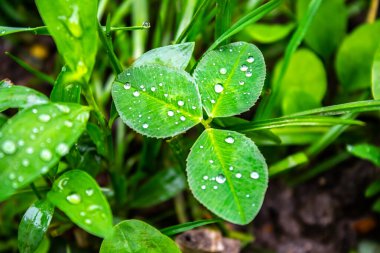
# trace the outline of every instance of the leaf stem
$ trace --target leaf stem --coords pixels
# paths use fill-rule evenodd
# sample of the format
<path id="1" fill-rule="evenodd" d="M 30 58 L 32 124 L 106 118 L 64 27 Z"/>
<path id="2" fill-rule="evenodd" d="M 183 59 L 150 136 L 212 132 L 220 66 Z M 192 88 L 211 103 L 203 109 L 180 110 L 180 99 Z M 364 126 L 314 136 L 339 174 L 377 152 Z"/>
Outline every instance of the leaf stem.
<path id="1" fill-rule="evenodd" d="M 367 14 L 367 18 L 366 19 L 367 23 L 371 23 L 375 22 L 378 10 L 379 4 L 379 0 L 371 0 L 370 7 Z"/>
<path id="2" fill-rule="evenodd" d="M 39 200 L 43 198 L 42 197 L 38 191 L 34 183 L 31 183 L 30 186 L 32 190 L 36 196 Z"/>

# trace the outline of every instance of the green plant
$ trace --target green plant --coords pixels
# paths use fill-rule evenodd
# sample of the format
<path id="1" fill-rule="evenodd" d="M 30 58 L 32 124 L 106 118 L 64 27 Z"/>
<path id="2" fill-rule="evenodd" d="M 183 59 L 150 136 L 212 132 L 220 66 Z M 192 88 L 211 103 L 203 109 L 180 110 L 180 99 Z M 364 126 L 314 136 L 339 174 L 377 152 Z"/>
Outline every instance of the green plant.
<path id="1" fill-rule="evenodd" d="M 10 118 L 0 113 L 0 201 L 9 201 L 18 196 L 24 196 L 31 192 L 38 198 L 26 201 L 29 207 L 20 222 L 18 233 L 18 247 L 21 252 L 45 252 L 49 241 L 45 235 L 48 228 L 54 227 L 58 235 L 76 225 L 91 234 L 104 239 L 99 252 L 181 252 L 169 237 L 193 228 L 223 221 L 217 218 L 187 222 L 180 193 L 188 186 L 195 198 L 212 213 L 226 221 L 242 225 L 250 223 L 258 213 L 262 205 L 270 176 L 276 176 L 309 162 L 337 138 L 348 126 L 363 126 L 364 122 L 354 119 L 358 113 L 380 110 L 380 101 L 358 99 L 353 102 L 321 107 L 327 88 L 327 76 L 323 62 L 329 59 L 344 36 L 347 18 L 343 1 L 299 0 L 296 5 L 297 17 L 283 26 L 255 23 L 283 4 L 283 0 L 271 0 L 259 6 L 260 1 L 250 1 L 255 7 L 231 26 L 231 1 L 218 1 L 214 13 L 207 13 L 211 1 L 189 1 L 172 45 L 160 46 L 165 37 L 158 30 L 152 51 L 146 51 L 143 45 L 144 32 L 133 38 L 133 47 L 123 33 L 113 36 L 117 31 L 146 30 L 151 26 L 146 20 L 146 1 L 133 1 L 133 21 L 143 20 L 142 26 L 126 27 L 118 26 L 118 20 L 131 2 L 127 0 L 107 21 L 105 27 L 100 24 L 102 7 L 94 0 L 36 0 L 36 5 L 45 25 L 33 28 L 0 27 L 0 36 L 26 32 L 51 36 L 62 59 L 62 68 L 56 79 L 41 73 L 13 55 L 9 56 L 40 79 L 53 85 L 49 98 L 41 92 L 3 80 L 0 84 L 0 112 L 13 108 L 19 111 Z M 363 26 L 345 39 L 339 49 L 336 63 L 337 75 L 347 92 L 368 87 L 372 80 L 372 91 L 376 99 L 379 92 L 378 71 L 379 41 L 370 40 L 378 29 L 378 23 Z M 177 215 L 182 224 L 158 230 L 145 222 L 129 218 L 130 209 L 149 207 L 175 197 Z M 251 37 L 262 43 L 276 42 L 285 38 L 295 29 L 286 48 L 284 58 L 276 62 L 271 80 L 265 80 L 267 68 L 259 48 L 248 42 L 229 42 L 233 35 L 252 27 Z M 215 37 L 198 61 L 194 58 L 195 38 L 200 28 L 199 22 L 212 18 L 215 13 Z M 310 147 L 277 160 L 270 156 L 270 171 L 257 145 L 303 145 L 311 143 Z M 141 155 L 126 157 L 128 144 L 140 136 L 126 130 L 125 125 L 144 136 Z M 159 160 L 160 150 L 166 144 L 160 140 L 165 138 L 171 150 L 164 153 L 166 160 L 175 160 L 158 165 L 169 168 L 156 172 L 143 170 Z M 341 10 L 330 27 L 328 22 L 321 24 L 330 32 L 320 35 L 317 23 L 332 14 L 331 10 Z M 250 110 L 262 94 L 263 98 L 259 103 L 254 120 L 248 121 L 236 116 Z M 130 62 L 124 59 L 132 46 L 139 57 Z M 357 62 L 347 62 L 347 54 L 352 51 L 358 52 Z M 273 87 L 270 97 L 263 91 L 265 81 Z M 358 40 L 367 36 L 369 45 L 362 49 Z M 361 59 L 374 55 L 374 60 L 361 65 Z M 371 189 L 371 196 L 379 192 L 378 182 Z M 127 52 L 118 57 L 114 45 Z M 304 39 L 309 48 L 297 49 Z M 194 201 L 193 214 L 202 208 Z M 160 14 L 157 27 L 165 21 Z M 163 9 L 170 3 L 163 0 Z M 108 78 L 103 73 L 114 73 Z M 124 207 L 126 212 L 119 215 Z"/>

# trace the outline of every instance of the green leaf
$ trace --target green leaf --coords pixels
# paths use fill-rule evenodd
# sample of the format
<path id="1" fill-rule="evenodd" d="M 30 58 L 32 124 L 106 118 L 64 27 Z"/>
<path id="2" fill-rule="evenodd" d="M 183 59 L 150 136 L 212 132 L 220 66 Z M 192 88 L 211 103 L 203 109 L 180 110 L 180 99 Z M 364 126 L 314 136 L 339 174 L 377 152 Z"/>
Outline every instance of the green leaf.
<path id="1" fill-rule="evenodd" d="M 0 202 L 14 193 L 16 189 L 22 188 L 32 182 L 41 175 L 46 173 L 50 169 L 57 164 L 61 157 L 67 154 L 70 148 L 83 132 L 89 116 L 89 108 L 75 104 L 60 104 L 51 103 L 47 104 L 34 106 L 20 112 L 5 123 L 0 132 L 0 179 L 2 183 L 0 186 Z"/>
<path id="2" fill-rule="evenodd" d="M 0 128 L 5 124 L 8 119 L 5 115 L 0 113 Z"/>
<path id="3" fill-rule="evenodd" d="M 348 145 L 347 148 L 348 152 L 357 157 L 370 161 L 377 166 L 380 167 L 380 148 L 376 146 L 369 144 L 359 144 L 357 145 Z"/>
<path id="4" fill-rule="evenodd" d="M 295 23 L 279 24 L 271 24 L 257 23 L 259 24 L 255 24 L 248 26 L 245 30 L 246 32 L 253 40 L 263 44 L 275 42 L 285 38 L 287 36 L 288 36 L 295 27 Z"/>
<path id="5" fill-rule="evenodd" d="M 176 225 L 162 229 L 161 230 L 162 233 L 168 236 L 171 236 L 191 230 L 198 227 L 216 223 L 223 221 L 220 219 L 209 219 L 207 220 L 201 220 L 190 222 L 185 223 Z"/>
<path id="6" fill-rule="evenodd" d="M 326 92 L 327 83 L 325 70 L 323 64 L 313 52 L 305 49 L 300 49 L 293 54 L 279 88 L 275 86 L 279 84 L 278 79 L 283 66 L 283 60 L 278 62 L 275 67 L 273 80 L 272 84 L 274 89 L 279 89 L 279 93 L 282 99 L 282 110 L 284 114 L 289 114 L 308 109 L 319 107 Z"/>
<path id="7" fill-rule="evenodd" d="M 36 4 L 40 14 L 55 42 L 60 53 L 68 66 L 73 72 L 72 80 L 78 80 L 84 77 L 88 81 L 90 77 L 95 61 L 97 49 L 98 34 L 97 29 L 98 24 L 97 13 L 97 9 L 98 1 L 88 0 L 76 1 L 78 0 L 58 0 L 54 1 L 46 0 L 35 0 Z"/>
<path id="8" fill-rule="evenodd" d="M 379 100 L 380 98 L 380 43 L 375 53 L 374 60 L 372 66 L 372 96 L 373 94 L 374 99 Z"/>
<path id="9" fill-rule="evenodd" d="M 203 56 L 194 72 L 194 77 L 199 87 L 203 106 L 210 117 L 224 117 L 236 115 L 246 111 L 254 105 L 261 93 L 265 78 L 265 64 L 263 56 L 259 49 L 252 44 L 241 42 L 236 42 L 219 48 L 215 50 L 210 51 Z"/>
<path id="10" fill-rule="evenodd" d="M 48 228 L 54 212 L 54 207 L 49 201 L 45 200 L 39 200 L 32 205 L 26 212 L 21 221 L 18 231 L 18 247 L 21 253 L 31 253 L 35 252 L 43 240 L 46 232 Z"/>
<path id="11" fill-rule="evenodd" d="M 24 32 L 31 32 L 37 35 L 47 35 L 49 34 L 47 30 L 46 26 L 34 27 L 14 27 L 0 26 L 0 37 L 15 33 Z"/>
<path id="12" fill-rule="evenodd" d="M 145 65 L 152 64 L 162 65 L 174 68 L 182 69 L 186 68 L 191 58 L 194 48 L 194 42 L 187 42 L 187 43 L 171 45 L 157 48 L 151 50 L 145 53 L 138 58 L 133 64 L 134 67 Z"/>
<path id="13" fill-rule="evenodd" d="M 54 84 L 53 89 L 50 95 L 51 101 L 56 102 L 63 102 L 80 103 L 81 87 L 80 82 L 71 80 L 73 73 L 67 66 L 64 66 L 58 76 Z"/>
<path id="14" fill-rule="evenodd" d="M 153 227 L 141 221 L 135 220 L 127 220 L 121 222 L 114 227 L 112 235 L 104 239 L 104 240 L 101 246 L 100 253 L 113 253 L 115 252 L 132 253 L 180 253 L 180 251 L 174 242 L 169 238 L 161 233 Z"/>
<path id="15" fill-rule="evenodd" d="M 373 182 L 366 188 L 365 195 L 367 198 L 372 197 L 380 193 L 380 180 L 377 180 Z"/>
<path id="16" fill-rule="evenodd" d="M 173 136 L 184 132 L 200 122 L 202 118 L 202 110 L 199 96 L 196 85 L 191 77 L 184 71 L 157 65 L 147 65 L 145 66 L 129 68 L 118 76 L 112 88 L 112 95 L 117 110 L 123 122 L 136 131 L 147 136 L 162 138 Z"/>
<path id="17" fill-rule="evenodd" d="M 210 128 L 205 130 L 194 144 L 188 157 L 187 162 L 187 170 L 189 185 L 195 197 L 211 211 L 224 219 L 237 224 L 246 224 L 253 220 L 260 209 L 263 201 L 268 181 L 268 173 L 266 164 L 264 158 L 254 143 L 248 138 L 241 134 L 232 131 L 212 129 Z"/>
<path id="18" fill-rule="evenodd" d="M 153 176 L 134 193 L 135 198 L 130 204 L 130 206 L 135 208 L 148 207 L 161 203 L 175 196 L 186 187 L 186 182 L 184 176 L 179 173 L 177 169 L 171 168 L 159 172 Z"/>
<path id="19" fill-rule="evenodd" d="M 27 87 L 23 86 L 12 85 L 12 84 L 6 82 L 2 82 L 0 86 L 0 112 L 1 112 L 9 108 L 26 108 L 35 105 L 41 104 L 45 104 L 49 102 L 48 98 L 45 95 Z"/>
<path id="20" fill-rule="evenodd" d="M 316 52 L 326 58 L 332 54 L 343 39 L 347 28 L 347 12 L 344 0 L 323 0 L 321 5 L 312 21 L 308 30 L 305 36 L 305 42 Z M 307 10 L 309 4 L 312 0 L 298 0 L 296 8 L 297 16 L 297 20 L 302 20 Z"/>
<path id="21" fill-rule="evenodd" d="M 93 123 L 88 123 L 87 126 L 87 131 L 92 141 L 93 141 L 96 146 L 97 150 L 99 154 L 105 156 L 103 157 L 107 157 L 107 153 L 108 153 L 105 143 L 107 143 L 107 137 L 106 135 L 99 126 Z"/>
<path id="22" fill-rule="evenodd" d="M 309 160 L 308 155 L 303 152 L 298 152 L 287 157 L 272 165 L 269 169 L 269 175 L 272 177 L 288 170 L 297 166 L 308 162 Z"/>
<path id="23" fill-rule="evenodd" d="M 47 196 L 50 201 L 67 215 L 73 222 L 86 231 L 100 237 L 105 237 L 112 232 L 112 212 L 106 199 L 97 183 L 90 175 L 83 171 L 79 170 L 72 170 L 65 173 L 54 182 L 52 189 Z"/>
<path id="24" fill-rule="evenodd" d="M 371 75 L 373 59 L 377 48 L 380 43 L 380 37 L 376 35 L 380 33 L 380 21 L 374 23 L 361 25 L 357 28 L 349 35 L 345 39 L 341 45 L 338 52 L 336 62 L 336 68 L 339 80 L 345 89 L 351 91 L 370 87 L 371 83 Z"/>

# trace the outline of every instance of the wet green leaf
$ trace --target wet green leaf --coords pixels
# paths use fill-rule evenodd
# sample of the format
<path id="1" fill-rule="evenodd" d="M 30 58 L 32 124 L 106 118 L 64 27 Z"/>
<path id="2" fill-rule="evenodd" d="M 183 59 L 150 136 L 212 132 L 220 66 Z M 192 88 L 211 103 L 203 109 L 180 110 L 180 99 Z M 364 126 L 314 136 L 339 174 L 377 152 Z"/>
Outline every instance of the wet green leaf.
<path id="1" fill-rule="evenodd" d="M 194 42 L 187 42 L 187 43 L 171 45 L 157 48 L 151 50 L 145 53 L 138 58 L 133 64 L 134 67 L 136 67 L 149 64 L 153 64 L 162 65 L 174 68 L 182 69 L 186 68 L 191 58 L 194 48 Z"/>
<path id="2" fill-rule="evenodd" d="M 173 136 L 184 132 L 200 122 L 202 118 L 202 111 L 201 104 L 197 88 L 192 78 L 184 71 L 157 65 L 146 65 L 139 67 L 133 67 L 128 69 L 118 76 L 112 88 L 112 94 L 116 108 L 123 122 L 136 131 L 147 136 L 162 138 Z"/>
<path id="3" fill-rule="evenodd" d="M 71 80 L 71 79 L 73 75 L 72 71 L 66 66 L 64 66 L 58 76 L 55 82 L 54 83 L 53 89 L 50 95 L 51 101 L 56 102 L 63 102 L 80 103 L 81 88 L 80 84 L 76 81 Z"/>
<path id="4" fill-rule="evenodd" d="M 341 45 L 338 52 L 336 62 L 336 68 L 339 80 L 344 88 L 350 91 L 371 87 L 371 75 L 374 56 L 377 48 L 380 43 L 380 36 L 376 36 L 380 33 L 380 21 L 374 23 L 361 25 L 357 28 L 349 35 L 345 39 Z"/>
<path id="5" fill-rule="evenodd" d="M 49 201 L 45 200 L 40 200 L 36 202 L 27 210 L 20 223 L 18 231 L 18 247 L 21 253 L 31 253 L 35 252 L 43 240 L 46 232 L 48 228 L 54 212 L 54 207 Z"/>
<path id="6" fill-rule="evenodd" d="M 203 106 L 210 117 L 224 117 L 236 115 L 246 111 L 254 105 L 261 93 L 265 77 L 265 66 L 264 59 L 259 49 L 255 45 L 242 42 L 236 42 L 219 48 L 209 52 L 203 56 L 194 72 L 194 77 L 199 88 Z"/>
<path id="7" fill-rule="evenodd" d="M 295 23 L 279 24 L 270 24 L 258 23 L 247 27 L 245 30 L 250 37 L 255 41 L 259 42 L 260 43 L 272 43 L 280 40 L 284 38 L 290 34 L 295 27 Z"/>
<path id="8" fill-rule="evenodd" d="M 139 208 L 152 206 L 165 201 L 175 196 L 186 187 L 186 182 L 184 176 L 179 173 L 177 169 L 171 168 L 159 172 L 153 176 L 134 193 L 135 198 L 130 204 L 131 207 Z"/>
<path id="9" fill-rule="evenodd" d="M 323 64 L 313 52 L 305 49 L 300 49 L 294 53 L 291 59 L 282 81 L 282 85 L 279 93 L 282 98 L 281 106 L 284 114 L 289 114 L 304 110 L 315 108 L 320 106 L 323 98 L 326 92 L 327 83 L 325 70 Z M 272 85 L 278 84 L 277 80 L 279 76 L 283 63 L 283 59 L 275 65 L 274 75 Z M 279 87 L 272 87 L 275 89 Z"/>
<path id="10" fill-rule="evenodd" d="M 372 66 L 372 94 L 374 99 L 379 100 L 380 98 L 380 43 L 375 54 Z"/>
<path id="11" fill-rule="evenodd" d="M 24 86 L 13 85 L 7 82 L 2 82 L 0 85 L 0 112 L 5 110 L 9 108 L 26 108 L 35 105 L 41 104 L 45 104 L 49 102 L 48 98 L 46 96 L 39 92 Z"/>
<path id="12" fill-rule="evenodd" d="M 349 145 L 347 146 L 347 150 L 352 154 L 357 157 L 370 161 L 377 166 L 380 167 L 380 148 L 376 146 L 369 144 L 359 144 L 355 145 Z"/>
<path id="13" fill-rule="evenodd" d="M 305 36 L 305 42 L 316 52 L 326 58 L 332 54 L 343 39 L 347 28 L 347 11 L 344 0 L 324 0 L 321 4 Z M 297 19 L 301 21 L 306 12 L 309 4 L 312 0 L 298 0 L 296 8 L 297 14 Z"/>
<path id="14" fill-rule="evenodd" d="M 65 213 L 73 222 L 86 231 L 100 237 L 105 237 L 111 233 L 112 229 L 112 212 L 106 199 L 97 183 L 90 175 L 83 171 L 79 170 L 72 170 L 65 173 L 54 182 L 52 189 L 48 194 L 48 198 L 54 205 Z"/>
<path id="15" fill-rule="evenodd" d="M 188 157 L 187 162 L 187 170 L 189 185 L 195 197 L 205 206 L 215 214 L 231 222 L 238 224 L 247 224 L 256 216 L 261 207 L 267 187 L 268 179 L 268 173 L 266 164 L 264 158 L 254 143 L 248 138 L 241 134 L 232 131 L 212 129 L 210 128 L 205 130 L 194 144 Z"/>
<path id="16" fill-rule="evenodd" d="M 104 239 L 104 240 L 101 246 L 100 253 L 113 253 L 115 252 L 132 253 L 180 253 L 180 251 L 174 242 L 168 237 L 162 234 L 157 230 L 153 227 L 148 224 L 141 221 L 135 220 L 126 220 L 118 224 L 114 227 L 112 235 Z"/>
<path id="17" fill-rule="evenodd" d="M 47 173 L 49 169 L 56 165 L 62 156 L 67 154 L 70 148 L 83 132 L 89 116 L 89 108 L 75 104 L 67 104 L 50 103 L 42 105 L 34 106 L 20 112 L 4 124 L 0 131 L 0 179 L 2 183 L 0 186 L 0 201 L 5 199 L 17 190 L 29 184 L 41 175 Z"/>
<path id="18" fill-rule="evenodd" d="M 97 30 L 98 23 L 97 14 L 97 9 L 98 1 L 88 0 L 77 1 L 75 0 L 58 0 L 54 1 L 46 0 L 35 0 L 36 4 L 40 14 L 49 32 L 52 36 L 57 46 L 59 53 L 64 59 L 69 69 L 73 71 L 72 80 L 78 80 L 84 77 L 88 81 L 92 71 L 95 61 L 95 57 L 97 50 L 98 33 Z"/>

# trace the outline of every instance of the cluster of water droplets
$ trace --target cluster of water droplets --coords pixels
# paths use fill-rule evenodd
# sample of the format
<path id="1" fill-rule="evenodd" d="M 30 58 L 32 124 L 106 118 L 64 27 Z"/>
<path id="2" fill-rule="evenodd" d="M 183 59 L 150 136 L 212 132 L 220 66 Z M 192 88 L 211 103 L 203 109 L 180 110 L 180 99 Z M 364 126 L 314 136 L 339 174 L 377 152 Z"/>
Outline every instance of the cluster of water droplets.
<path id="1" fill-rule="evenodd" d="M 47 138 L 39 144 L 38 152 L 36 151 L 36 147 L 28 146 L 28 143 L 34 143 L 38 135 L 43 133 L 45 129 L 44 125 L 52 120 L 58 113 L 39 113 L 38 109 L 33 108 L 31 113 L 35 114 L 40 124 L 32 128 L 29 135 L 30 141 L 22 139 L 6 138 L 0 141 L 0 160 L 7 157 L 11 158 L 19 152 L 26 154 L 19 159 L 14 159 L 14 162 L 19 162 L 22 166 L 14 166 L 14 171 L 9 174 L 8 179 L 11 180 L 11 184 L 13 188 L 18 188 L 24 181 L 23 171 L 18 171 L 20 167 L 26 169 L 32 166 L 37 166 L 38 162 L 34 158 L 35 154 L 43 164 L 48 164 L 54 158 L 55 154 L 61 157 L 67 154 L 70 148 L 68 144 L 64 142 L 59 142 L 52 148 L 46 146 L 51 146 L 52 138 Z M 57 109 L 64 114 L 70 113 L 70 108 L 65 105 L 56 104 Z M 49 169 L 48 165 L 43 165 L 40 169 L 40 173 L 43 174 L 47 173 Z M 70 129 L 73 125 L 72 121 L 67 120 L 63 124 Z M 79 121 L 83 115 L 79 114 Z"/>
<path id="2" fill-rule="evenodd" d="M 87 198 L 92 198 L 95 192 L 94 188 L 90 187 L 86 189 L 81 193 L 77 191 L 71 191 L 71 187 L 67 189 L 70 178 L 64 177 L 58 181 L 57 186 L 57 190 L 63 194 L 65 194 L 65 198 L 67 202 L 75 206 L 79 206 L 76 210 L 80 211 L 79 213 L 83 220 L 86 225 L 91 225 L 92 223 L 91 217 L 96 217 L 96 212 L 102 218 L 106 218 L 106 215 L 102 206 L 94 204 L 90 201 L 87 201 Z M 70 192 L 67 195 L 66 192 Z"/>
<path id="3" fill-rule="evenodd" d="M 165 85 L 164 84 L 163 82 L 159 82 L 158 85 L 150 87 L 147 91 L 147 88 L 143 85 L 136 85 L 136 89 L 129 81 L 125 83 L 124 84 L 123 86 L 126 91 L 132 90 L 132 96 L 136 98 L 140 97 L 142 91 L 143 92 L 152 92 L 153 94 Z M 166 114 L 169 118 L 174 118 L 172 117 L 179 119 L 174 123 L 177 125 L 181 122 L 183 122 L 187 120 L 186 116 L 183 115 L 181 110 L 176 109 L 175 110 L 173 106 L 173 109 L 167 109 Z M 191 102 L 190 98 L 186 101 L 182 99 L 179 99 L 175 101 L 175 102 L 178 107 L 184 107 L 186 104 Z M 142 128 L 146 129 L 150 127 L 149 123 L 147 121 L 143 122 L 142 119 L 137 120 L 141 123 Z M 170 101 L 170 97 L 168 93 L 164 93 L 164 98 L 165 98 L 169 101 Z M 193 105 L 192 104 L 191 109 L 196 111 L 197 107 Z M 134 104 L 139 103 L 142 101 L 138 100 L 133 102 Z M 144 117 L 143 116 L 142 114 L 138 114 L 139 119 L 140 118 Z M 128 110 L 132 110 L 134 109 L 131 105 Z M 148 121 L 152 117 L 147 117 Z M 126 74 L 129 76 L 132 74 L 128 73 Z M 160 74 L 161 77 L 164 74 Z"/>

